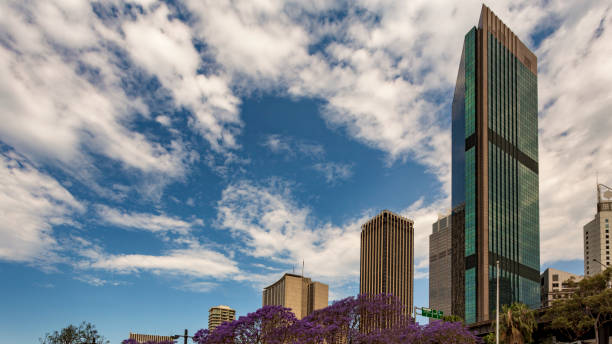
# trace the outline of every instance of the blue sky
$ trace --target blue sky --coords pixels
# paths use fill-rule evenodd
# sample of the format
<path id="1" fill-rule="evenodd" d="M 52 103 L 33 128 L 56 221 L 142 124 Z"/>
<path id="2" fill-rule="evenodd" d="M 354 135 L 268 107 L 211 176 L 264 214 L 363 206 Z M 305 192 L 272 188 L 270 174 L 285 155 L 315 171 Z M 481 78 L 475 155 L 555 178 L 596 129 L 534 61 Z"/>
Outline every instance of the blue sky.
<path id="1" fill-rule="evenodd" d="M 209 306 L 230 304 L 241 316 L 261 306 L 261 288 L 305 261 L 305 274 L 330 285 L 330 296 L 333 300 L 358 293 L 359 225 L 382 209 L 389 209 L 415 220 L 415 305 L 427 306 L 428 242 L 432 222 L 450 207 L 450 106 L 464 35 L 478 20 L 481 3 L 433 1 L 277 1 L 55 1 L 4 1 L 0 6 L 0 266 L 3 282 L 0 287 L 0 330 L 6 343 L 36 342 L 44 333 L 87 320 L 115 344 L 131 332 L 172 334 L 206 327 Z M 542 270 L 549 266 L 582 274 L 582 227 L 595 213 L 595 171 L 602 182 L 612 179 L 612 97 L 612 42 L 610 6 L 604 1 L 516 1 L 491 1 L 488 5 L 538 55 L 539 82 L 541 258 Z"/>

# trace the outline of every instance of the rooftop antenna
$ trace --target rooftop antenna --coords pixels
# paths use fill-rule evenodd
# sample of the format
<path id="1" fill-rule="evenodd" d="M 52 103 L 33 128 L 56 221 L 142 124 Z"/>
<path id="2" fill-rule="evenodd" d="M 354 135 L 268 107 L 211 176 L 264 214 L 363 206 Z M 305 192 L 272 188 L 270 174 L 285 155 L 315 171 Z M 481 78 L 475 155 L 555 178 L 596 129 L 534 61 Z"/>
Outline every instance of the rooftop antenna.
<path id="1" fill-rule="evenodd" d="M 596 183 L 597 201 L 599 203 L 601 203 L 601 197 L 600 186 L 598 180 L 598 171 L 596 171 Z"/>

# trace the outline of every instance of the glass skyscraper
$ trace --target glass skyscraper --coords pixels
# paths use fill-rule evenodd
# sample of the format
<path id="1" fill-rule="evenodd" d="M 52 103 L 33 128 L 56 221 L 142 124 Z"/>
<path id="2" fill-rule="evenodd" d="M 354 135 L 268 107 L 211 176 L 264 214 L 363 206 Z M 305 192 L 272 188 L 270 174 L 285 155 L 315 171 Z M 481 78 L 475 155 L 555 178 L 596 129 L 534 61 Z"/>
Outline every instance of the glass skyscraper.
<path id="1" fill-rule="evenodd" d="M 465 36 L 452 107 L 452 160 L 453 254 L 452 291 L 453 313 L 462 316 L 469 323 L 487 320 L 495 317 L 496 274 L 495 263 L 500 260 L 500 305 L 521 302 L 533 308 L 539 307 L 540 295 L 538 155 L 537 58 L 498 17 L 483 5 L 478 26 L 471 29 Z"/>

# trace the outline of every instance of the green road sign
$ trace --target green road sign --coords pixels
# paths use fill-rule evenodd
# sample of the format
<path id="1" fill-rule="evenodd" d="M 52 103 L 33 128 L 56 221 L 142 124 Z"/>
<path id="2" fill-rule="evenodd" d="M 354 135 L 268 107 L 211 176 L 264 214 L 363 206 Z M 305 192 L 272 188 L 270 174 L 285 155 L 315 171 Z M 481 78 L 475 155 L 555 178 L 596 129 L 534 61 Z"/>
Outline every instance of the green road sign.
<path id="1" fill-rule="evenodd" d="M 443 311 L 430 309 L 428 308 L 421 308 L 421 314 L 422 316 L 436 319 L 442 319 L 444 315 Z"/>

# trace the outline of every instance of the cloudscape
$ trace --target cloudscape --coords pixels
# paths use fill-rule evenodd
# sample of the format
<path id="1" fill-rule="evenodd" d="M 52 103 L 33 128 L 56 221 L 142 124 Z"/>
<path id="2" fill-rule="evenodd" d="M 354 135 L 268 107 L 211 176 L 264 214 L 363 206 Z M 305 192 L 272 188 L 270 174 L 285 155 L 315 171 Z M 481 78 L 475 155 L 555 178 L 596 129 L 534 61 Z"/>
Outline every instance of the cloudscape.
<path id="1" fill-rule="evenodd" d="M 262 288 L 278 280 L 286 272 L 302 273 L 329 285 L 329 301 L 358 293 L 360 225 L 385 208 L 414 220 L 415 305 L 428 305 L 428 240 L 433 222 L 451 208 L 451 105 L 465 33 L 477 24 L 482 2 L 359 0 L 355 1 L 209 0 L 0 1 L 0 270 L 1 274 L 0 331 L 7 343 L 35 342 L 46 332 L 89 320 L 114 343 L 133 332 L 168 333 L 205 328 L 209 306 L 229 303 L 241 316 L 260 307 Z M 596 214 L 596 174 L 600 182 L 612 184 L 612 7 L 608 1 L 496 1 L 486 3 L 538 57 L 540 252 L 542 268 L 555 267 L 582 275 L 583 257 L 582 227 Z"/>

